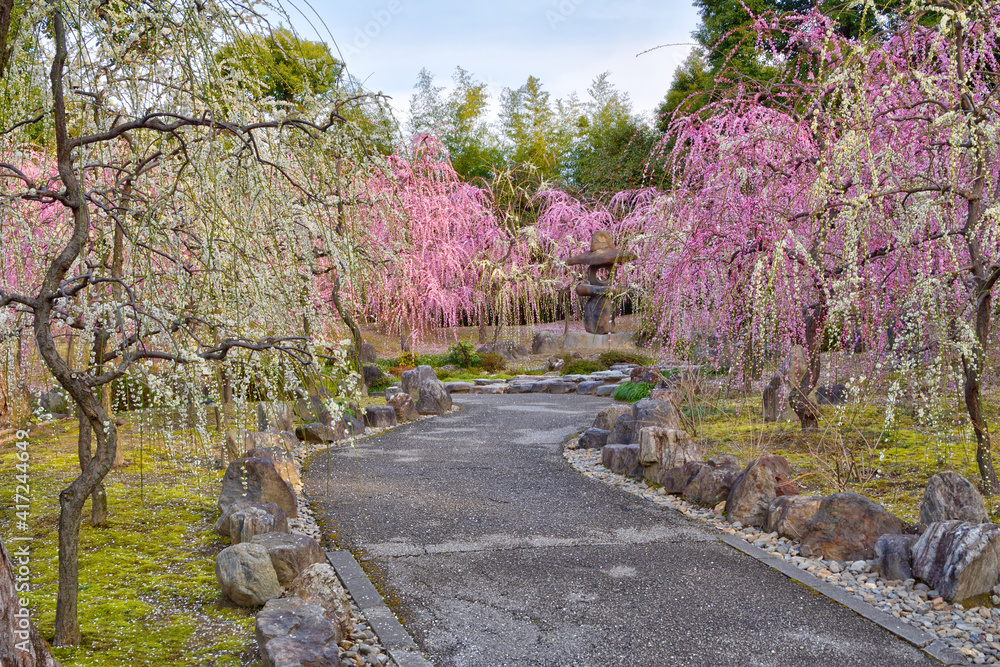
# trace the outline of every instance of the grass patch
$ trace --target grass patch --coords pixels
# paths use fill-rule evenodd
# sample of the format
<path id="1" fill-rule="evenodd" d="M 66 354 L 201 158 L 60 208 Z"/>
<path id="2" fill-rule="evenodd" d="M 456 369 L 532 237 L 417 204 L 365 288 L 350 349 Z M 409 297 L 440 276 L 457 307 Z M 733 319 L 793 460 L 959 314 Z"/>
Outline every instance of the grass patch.
<path id="1" fill-rule="evenodd" d="M 638 401 L 649 397 L 650 391 L 656 386 L 651 383 L 638 383 L 626 382 L 617 386 L 612 397 L 616 400 L 632 403 L 638 402 Z"/>

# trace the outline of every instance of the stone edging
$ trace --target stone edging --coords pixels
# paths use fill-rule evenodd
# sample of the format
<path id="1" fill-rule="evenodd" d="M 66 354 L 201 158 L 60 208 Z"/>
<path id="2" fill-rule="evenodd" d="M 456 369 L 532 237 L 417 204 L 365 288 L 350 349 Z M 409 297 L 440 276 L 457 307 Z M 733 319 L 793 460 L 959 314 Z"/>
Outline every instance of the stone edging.
<path id="1" fill-rule="evenodd" d="M 591 450 L 574 450 L 564 449 L 563 456 L 574 470 L 603 483 L 611 485 L 677 512 L 691 519 L 697 519 L 723 543 L 749 556 L 798 583 L 844 606 L 904 640 L 929 656 L 947 665 L 970 665 L 963 654 L 932 635 L 916 628 L 902 620 L 879 609 L 839 587 L 831 584 L 784 559 L 773 555 L 736 535 L 724 532 L 719 533 L 709 520 L 682 510 L 677 505 L 687 505 L 685 501 L 659 494 L 640 480 L 633 480 L 604 469 L 602 474 L 596 474 L 586 466 L 593 463 L 584 460 L 592 456 Z M 576 441 L 575 436 L 567 442 Z"/>

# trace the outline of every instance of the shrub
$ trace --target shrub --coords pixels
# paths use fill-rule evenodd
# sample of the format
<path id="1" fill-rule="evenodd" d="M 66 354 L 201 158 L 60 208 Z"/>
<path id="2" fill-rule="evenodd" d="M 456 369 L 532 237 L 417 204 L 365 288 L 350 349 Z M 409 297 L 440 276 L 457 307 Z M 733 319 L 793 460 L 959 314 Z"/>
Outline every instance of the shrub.
<path id="1" fill-rule="evenodd" d="M 452 373 L 450 369 L 442 368 L 435 368 L 435 376 L 440 380 L 444 381 L 451 377 Z"/>
<path id="2" fill-rule="evenodd" d="M 650 366 L 654 361 L 647 356 L 637 352 L 625 350 L 610 350 L 600 354 L 599 358 L 602 363 L 609 367 L 615 364 L 622 363 L 635 364 L 641 366 Z"/>
<path id="3" fill-rule="evenodd" d="M 648 398 L 651 390 L 655 385 L 651 383 L 636 383 L 626 382 L 618 386 L 613 395 L 614 399 L 630 403 L 634 403 L 645 398 Z"/>
<path id="4" fill-rule="evenodd" d="M 389 375 L 383 375 L 374 382 L 368 388 L 370 392 L 379 392 L 385 390 L 395 382 L 395 378 Z"/>
<path id="5" fill-rule="evenodd" d="M 451 363 L 447 354 L 425 354 L 421 355 L 416 355 L 414 363 L 416 365 L 425 365 L 437 368 Z"/>
<path id="6" fill-rule="evenodd" d="M 608 367 L 598 361 L 586 359 L 574 359 L 566 362 L 563 368 L 563 375 L 586 375 L 595 372 L 608 369 Z"/>
<path id="7" fill-rule="evenodd" d="M 506 359 L 500 354 L 489 353 L 481 355 L 480 358 L 482 366 L 487 372 L 494 373 L 502 370 L 506 368 Z"/>
<path id="8" fill-rule="evenodd" d="M 473 345 L 466 341 L 459 341 L 448 350 L 447 358 L 448 362 L 452 363 L 462 368 L 469 368 L 478 364 L 480 359 Z"/>
<path id="9" fill-rule="evenodd" d="M 416 360 L 412 352 L 403 352 L 395 361 L 394 366 L 399 367 L 409 367 L 411 368 L 416 366 Z"/>

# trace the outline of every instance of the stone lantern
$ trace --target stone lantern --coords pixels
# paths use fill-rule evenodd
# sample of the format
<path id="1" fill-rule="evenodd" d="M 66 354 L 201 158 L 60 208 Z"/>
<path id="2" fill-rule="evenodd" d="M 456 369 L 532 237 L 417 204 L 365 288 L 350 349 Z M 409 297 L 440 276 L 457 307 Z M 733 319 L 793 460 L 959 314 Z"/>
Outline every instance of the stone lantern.
<path id="1" fill-rule="evenodd" d="M 613 309 L 611 279 L 614 265 L 633 260 L 636 256 L 615 248 L 610 233 L 603 231 L 596 231 L 592 236 L 589 252 L 571 257 L 567 261 L 567 265 L 583 265 L 588 267 L 588 283 L 582 283 L 576 287 L 576 294 L 588 297 L 584 311 L 584 325 L 587 333 L 602 335 L 610 333 Z"/>

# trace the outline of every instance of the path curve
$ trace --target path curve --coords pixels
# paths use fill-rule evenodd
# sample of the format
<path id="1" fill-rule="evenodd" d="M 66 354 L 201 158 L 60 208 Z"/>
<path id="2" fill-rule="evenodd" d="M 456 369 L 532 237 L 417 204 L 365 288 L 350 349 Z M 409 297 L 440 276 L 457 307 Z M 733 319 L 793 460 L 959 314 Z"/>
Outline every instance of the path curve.
<path id="1" fill-rule="evenodd" d="M 313 456 L 304 484 L 325 528 L 341 547 L 354 553 L 425 654 L 438 667 L 754 666 L 769 667 L 940 665 L 930 657 L 870 622 L 719 542 L 715 536 L 677 513 L 576 473 L 560 454 L 565 440 L 588 427 L 596 411 L 612 402 L 591 397 L 531 394 L 454 397 L 463 411 L 410 424 L 332 453 Z"/>

